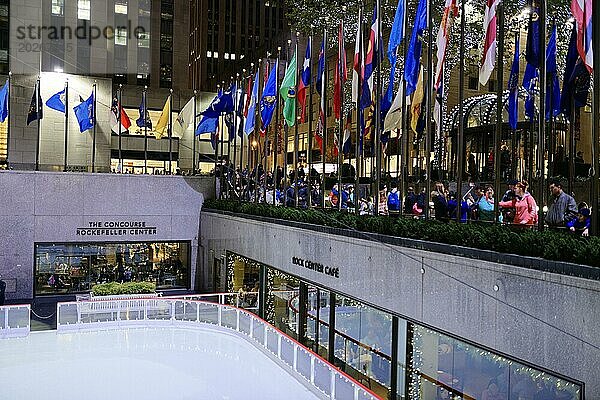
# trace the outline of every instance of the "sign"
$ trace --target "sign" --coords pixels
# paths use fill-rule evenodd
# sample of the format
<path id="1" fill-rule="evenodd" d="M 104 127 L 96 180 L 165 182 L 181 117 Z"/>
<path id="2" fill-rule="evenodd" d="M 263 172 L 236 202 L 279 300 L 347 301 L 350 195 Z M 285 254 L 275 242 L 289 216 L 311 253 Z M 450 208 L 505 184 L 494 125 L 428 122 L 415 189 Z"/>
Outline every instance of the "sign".
<path id="1" fill-rule="evenodd" d="M 87 227 L 81 227 L 76 229 L 76 236 L 138 236 L 157 235 L 157 227 L 147 226 L 146 221 L 89 221 Z"/>
<path id="2" fill-rule="evenodd" d="M 292 257 L 291 264 L 306 268 L 313 271 L 327 275 L 332 277 L 339 278 L 340 271 L 338 267 L 326 266 L 320 263 L 296 257 Z"/>

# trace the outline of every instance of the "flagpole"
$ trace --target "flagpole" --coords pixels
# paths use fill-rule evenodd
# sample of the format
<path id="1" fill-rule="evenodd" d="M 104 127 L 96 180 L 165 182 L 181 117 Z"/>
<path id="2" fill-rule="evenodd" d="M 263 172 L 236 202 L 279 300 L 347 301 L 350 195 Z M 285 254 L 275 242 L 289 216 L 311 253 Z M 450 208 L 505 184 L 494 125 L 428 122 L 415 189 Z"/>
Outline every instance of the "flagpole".
<path id="1" fill-rule="evenodd" d="M 168 174 L 171 175 L 172 173 L 172 164 L 173 160 L 172 155 L 172 139 L 173 123 L 172 119 L 173 113 L 173 90 L 171 87 L 170 91 L 169 102 L 169 125 L 168 129 L 169 141 L 169 170 Z"/>
<path id="2" fill-rule="evenodd" d="M 97 83 L 95 79 L 93 86 L 94 94 L 94 110 L 93 117 L 94 121 L 93 130 L 92 156 L 92 173 L 96 172 L 95 171 L 96 146 L 96 136 L 97 118 L 96 120 L 97 112 Z"/>
<path id="3" fill-rule="evenodd" d="M 39 172 L 40 151 L 41 129 L 41 124 L 42 116 L 40 112 L 42 105 L 39 104 L 40 94 L 40 88 L 41 80 L 39 74 L 37 78 L 35 93 L 36 99 L 36 103 L 37 125 L 37 132 L 36 153 L 35 170 Z"/>
<path id="4" fill-rule="evenodd" d="M 360 145 L 362 141 L 361 122 L 361 115 L 362 111 L 360 105 L 361 101 L 363 72 L 363 42 L 362 19 L 364 8 L 364 4 L 362 0 L 359 9 L 359 16 L 357 29 L 358 33 L 357 37 L 359 42 L 358 47 L 359 48 L 358 61 L 359 68 L 358 75 L 358 83 L 356 105 L 356 128 L 355 151 L 355 180 L 354 197 L 355 215 L 359 215 L 360 205 L 360 174 L 361 170 L 360 165 Z"/>
<path id="5" fill-rule="evenodd" d="M 215 155 L 214 163 L 215 185 L 215 196 L 217 199 L 221 199 L 220 191 L 220 187 L 219 182 L 223 171 L 219 167 L 219 172 L 217 168 L 218 166 L 218 154 L 219 144 L 218 139 L 220 132 L 219 133 L 220 125 L 220 115 L 217 119 L 217 127 L 214 133 L 214 157 Z M 217 89 L 217 95 L 220 89 L 220 85 L 218 83 L 216 87 Z M 220 175 L 217 177 L 217 173 Z"/>
<path id="6" fill-rule="evenodd" d="M 342 154 L 343 150 L 342 146 L 343 136 L 343 116 L 344 112 L 343 101 L 343 66 L 342 66 L 344 46 L 343 39 L 343 20 L 341 20 L 338 35 L 338 51 L 337 68 L 339 91 L 339 106 L 340 108 L 338 125 L 337 156 L 338 195 L 338 203 L 337 205 L 338 211 L 342 211 L 342 170 L 343 156 Z M 336 146 L 335 140 L 333 145 Z"/>
<path id="7" fill-rule="evenodd" d="M 592 141 L 593 145 L 592 174 L 592 198 L 593 200 L 591 218 L 592 216 L 591 230 L 591 234 L 598 235 L 599 231 L 599 204 L 599 186 L 600 164 L 599 160 L 600 152 L 600 60 L 600 49 L 596 48 L 593 57 L 593 80 L 594 84 L 593 91 L 593 106 Z M 592 43 L 596 44 L 600 43 L 600 12 L 592 12 L 592 34 L 593 36 Z M 595 0 L 594 4 L 598 4 Z"/>
<path id="8" fill-rule="evenodd" d="M 323 41 L 324 45 L 323 55 L 325 66 L 323 73 L 321 91 L 321 96 L 322 98 L 320 104 L 323 104 L 323 110 L 320 109 L 319 114 L 322 110 L 324 114 L 323 120 L 322 145 L 322 206 L 325 210 L 325 195 L 326 185 L 325 181 L 326 175 L 326 163 L 327 141 L 327 95 L 326 97 L 327 89 L 327 75 L 328 70 L 327 65 L 327 31 L 328 30 L 324 29 L 323 37 Z"/>
<path id="9" fill-rule="evenodd" d="M 299 190 L 298 186 L 299 178 L 298 174 L 299 170 L 298 154 L 299 140 L 299 135 L 298 124 L 299 126 L 298 116 L 297 91 L 299 79 L 298 80 L 299 74 L 298 72 L 300 65 L 298 62 L 298 42 L 300 33 L 298 31 L 296 34 L 295 52 L 296 62 L 295 81 L 295 85 L 294 90 L 296 94 L 295 95 L 294 102 L 296 102 L 294 109 L 294 151 L 293 155 L 294 165 L 294 178 L 295 182 L 294 186 L 295 206 L 297 209 L 299 201 Z"/>
<path id="10" fill-rule="evenodd" d="M 311 34 L 309 37 L 310 50 L 309 69 L 310 73 L 309 90 L 309 103 L 308 126 L 308 139 L 307 159 L 308 167 L 308 179 L 307 183 L 308 193 L 308 205 L 307 203 L 308 208 L 312 208 L 312 178 L 311 174 L 312 168 L 312 162 L 313 134 L 312 130 L 313 106 L 313 71 L 312 56 L 313 52 L 312 33 L 312 27 L 311 30 Z"/>
<path id="11" fill-rule="evenodd" d="M 144 173 L 147 174 L 148 172 L 147 164 L 148 158 L 148 134 L 147 103 L 147 86 L 144 86 L 143 95 L 143 116 L 142 116 L 144 123 Z"/>
<path id="12" fill-rule="evenodd" d="M 226 170 L 225 182 L 226 184 L 226 197 L 230 199 L 230 193 L 231 183 L 229 179 L 231 171 L 230 172 L 231 158 L 231 133 L 233 133 L 229 131 L 229 126 L 227 126 L 228 130 L 227 145 L 227 161 L 225 170 Z M 232 96 L 233 104 L 234 111 L 231 113 L 233 120 L 234 135 L 236 135 L 235 130 L 235 118 L 236 106 L 237 87 L 233 87 L 236 89 L 235 93 L 232 92 Z M 233 75 L 230 78 L 230 90 L 234 82 Z"/>
<path id="13" fill-rule="evenodd" d="M 241 175 L 243 171 L 243 157 L 244 153 L 243 148 L 244 148 L 245 122 L 244 118 L 245 114 L 246 106 L 246 101 L 244 98 L 243 105 L 242 116 L 240 120 L 241 127 L 242 133 L 240 140 L 240 157 L 239 164 L 240 178 L 241 180 Z M 246 85 L 247 89 L 246 81 L 247 77 L 246 76 L 247 71 L 244 68 L 242 71 L 242 85 Z M 241 96 L 240 101 L 243 96 L 243 91 Z M 248 94 L 246 92 L 246 97 Z"/>
<path id="14" fill-rule="evenodd" d="M 432 33 L 433 19 L 431 11 L 431 1 L 427 1 L 427 23 L 428 27 L 427 52 L 427 84 L 425 92 L 426 94 L 425 131 L 426 135 L 425 140 L 425 159 L 426 181 L 426 198 L 424 210 L 425 219 L 430 219 L 429 197 L 431 193 L 431 174 L 432 170 L 431 165 L 431 155 L 432 145 L 431 136 L 432 102 L 433 80 L 433 64 Z M 460 211 L 461 203 L 461 198 L 457 198 L 458 204 L 457 206 Z"/>
<path id="15" fill-rule="evenodd" d="M 273 158 L 273 166 L 274 186 L 273 190 L 274 204 L 276 204 L 277 176 L 279 142 L 279 107 L 280 101 L 276 96 L 275 124 L 274 133 Z M 287 207 L 287 202 L 286 177 L 287 175 L 286 171 L 287 167 L 287 130 L 286 132 L 283 148 L 283 179 L 284 201 L 283 206 Z M 279 82 L 279 63 L 281 56 L 281 45 L 277 49 L 278 52 L 276 64 L 276 74 L 275 76 L 276 88 L 278 88 Z M 265 142 L 265 154 L 266 152 L 266 140 Z M 278 89 L 277 91 L 277 96 L 279 96 Z M 265 135 L 268 139 L 268 134 Z M 265 175 L 266 173 L 266 167 L 265 169 Z M 266 179 L 265 184 L 266 186 Z"/>
<path id="16" fill-rule="evenodd" d="M 406 80 L 403 78 L 400 83 L 402 86 L 401 113 L 401 128 L 399 132 L 402 136 L 400 143 L 401 174 L 400 175 L 401 189 L 400 200 L 405 199 L 401 202 L 400 215 L 404 215 L 404 207 L 406 199 L 407 189 L 406 185 L 408 177 L 409 154 L 408 147 L 409 134 L 408 125 L 406 97 Z M 408 14 L 407 10 L 408 0 L 404 0 L 404 17 L 403 26 L 406 27 L 408 23 Z M 408 48 L 406 38 L 403 41 L 403 59 L 406 60 Z M 404 62 L 403 69 L 404 70 L 406 69 L 406 62 Z M 402 76 L 404 76 L 404 71 L 403 72 Z"/>
<path id="17" fill-rule="evenodd" d="M 381 65 L 382 55 L 380 50 L 381 24 L 381 11 L 380 0 L 376 0 L 377 20 L 377 36 L 375 39 L 375 48 L 373 50 L 377 58 L 376 65 L 377 65 L 376 78 L 376 88 L 375 111 L 374 115 L 375 121 L 374 147 L 376 162 L 376 174 L 375 197 L 375 207 L 374 214 L 379 216 L 379 194 L 381 182 L 381 143 L 380 141 L 381 127 Z"/>
<path id="18" fill-rule="evenodd" d="M 233 169 L 232 173 L 234 183 L 235 183 L 236 177 L 237 153 L 237 146 L 238 128 L 239 130 L 238 123 L 238 113 L 239 103 L 241 100 L 241 93 L 238 99 L 238 97 L 240 82 L 240 75 L 238 72 L 236 75 L 236 83 L 235 85 L 236 91 L 234 95 L 234 145 Z M 232 186 L 235 191 L 235 185 L 232 185 Z M 241 148 L 240 151 L 241 154 Z"/>
<path id="19" fill-rule="evenodd" d="M 460 33 L 459 68 L 459 95 L 458 99 L 459 115 L 459 120 L 457 140 L 457 181 L 456 196 L 458 203 L 457 208 L 456 219 L 459 224 L 461 221 L 461 214 L 460 210 L 462 195 L 462 189 L 464 162 L 464 112 L 463 108 L 464 98 L 464 88 L 465 54 L 465 30 L 466 28 L 465 1 L 461 1 L 460 22 L 461 26 Z M 426 203 L 429 203 L 429 193 L 426 197 Z M 452 217 L 450 214 L 450 220 Z"/>
<path id="20" fill-rule="evenodd" d="M 63 171 L 65 172 L 67 171 L 68 153 L 68 116 L 69 112 L 68 91 L 68 78 L 65 82 L 65 116 L 64 139 L 64 162 Z"/>
<path id="21" fill-rule="evenodd" d="M 193 150 L 192 148 L 193 153 L 192 162 L 192 175 L 196 175 L 196 150 L 197 152 L 196 146 L 197 138 L 195 132 L 197 124 L 197 90 L 194 90 L 194 95 L 193 93 L 194 98 L 193 111 L 194 116 L 193 117 Z"/>
<path id="22" fill-rule="evenodd" d="M 117 95 L 117 107 L 116 114 L 117 112 L 118 130 L 119 137 L 118 139 L 119 165 L 120 173 L 124 173 L 123 161 L 122 154 L 122 130 L 121 111 L 122 89 L 122 84 L 119 84 Z"/>
<path id="23" fill-rule="evenodd" d="M 503 107 L 504 67 L 504 43 L 505 39 L 504 30 L 504 12 L 503 1 L 499 0 L 496 10 L 497 14 L 497 37 L 498 41 L 497 82 L 496 123 L 494 142 L 494 191 L 497 197 L 494 203 L 494 223 L 499 223 L 499 205 L 501 189 L 500 170 L 500 153 L 503 125 Z"/>
<path id="24" fill-rule="evenodd" d="M 254 128 L 253 132 L 249 132 L 247 136 L 247 161 L 248 169 L 246 179 L 246 185 L 245 190 L 248 195 L 248 201 L 249 199 L 249 191 L 252 175 L 252 141 L 254 134 L 256 131 L 256 109 L 259 108 L 258 98 L 255 98 L 254 113 L 255 120 L 254 121 Z M 251 63 L 250 66 L 251 75 L 255 74 L 254 67 L 254 63 Z M 254 93 L 254 83 L 253 81 L 252 93 L 250 98 L 252 102 L 252 97 Z M 260 69 L 258 65 L 256 72 L 260 72 Z M 255 75 L 258 76 L 259 77 L 260 73 Z"/>
<path id="25" fill-rule="evenodd" d="M 538 144 L 538 152 L 537 169 L 536 173 L 538 180 L 538 202 L 540 206 L 538 210 L 538 228 L 541 232 L 544 228 L 544 213 L 543 208 L 545 196 L 545 145 L 546 123 L 545 119 L 546 109 L 545 104 L 546 82 L 546 28 L 546 0 L 541 0 L 539 14 L 539 52 L 540 56 L 539 63 L 539 73 L 540 94 L 539 107 Z"/>
<path id="26" fill-rule="evenodd" d="M 8 102 L 7 106 L 8 110 L 7 120 L 7 142 L 6 165 L 6 169 L 10 169 L 9 157 L 10 155 L 10 138 L 11 130 L 10 117 L 11 111 L 12 83 L 12 72 L 9 70 L 7 83 L 8 85 Z"/>

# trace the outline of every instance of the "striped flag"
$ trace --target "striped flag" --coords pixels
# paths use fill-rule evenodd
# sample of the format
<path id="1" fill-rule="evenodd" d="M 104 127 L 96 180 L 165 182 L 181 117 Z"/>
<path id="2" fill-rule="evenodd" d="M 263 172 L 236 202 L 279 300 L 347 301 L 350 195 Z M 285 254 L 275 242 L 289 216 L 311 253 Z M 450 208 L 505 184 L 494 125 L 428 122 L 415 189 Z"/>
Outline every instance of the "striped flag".
<path id="1" fill-rule="evenodd" d="M 458 9 L 456 4 L 456 0 L 446 0 L 444 12 L 441 21 L 437 36 L 437 57 L 436 74 L 434 88 L 438 89 L 443 79 L 442 72 L 442 67 L 444 63 L 446 55 L 446 51 L 450 36 L 450 31 L 453 20 L 458 15 Z"/>
<path id="2" fill-rule="evenodd" d="M 579 55 L 590 73 L 593 73 L 593 58 L 592 35 L 592 0 L 572 0 L 571 7 L 571 11 L 576 21 L 577 29 L 577 47 Z"/>
<path id="3" fill-rule="evenodd" d="M 497 41 L 496 40 L 497 31 L 496 28 L 496 7 L 499 0 L 487 0 L 483 24 L 485 32 L 485 38 L 482 62 L 480 68 L 479 79 L 480 85 L 486 85 L 495 66 Z"/>
<path id="4" fill-rule="evenodd" d="M 319 109 L 319 119 L 317 124 L 317 128 L 315 132 L 315 139 L 321 150 L 321 154 L 325 154 L 325 150 L 323 147 L 323 139 L 325 134 L 324 130 L 325 122 L 325 102 L 326 86 L 327 84 L 325 78 L 325 40 L 323 40 L 320 51 L 318 63 L 318 69 L 316 89 L 320 96 Z"/>
<path id="5" fill-rule="evenodd" d="M 353 66 L 352 91 L 352 102 L 354 103 L 358 102 L 359 98 L 359 90 L 360 84 L 364 77 L 364 68 L 362 36 L 362 10 L 363 9 L 359 10 L 358 25 L 357 33 L 356 35 L 355 50 Z"/>

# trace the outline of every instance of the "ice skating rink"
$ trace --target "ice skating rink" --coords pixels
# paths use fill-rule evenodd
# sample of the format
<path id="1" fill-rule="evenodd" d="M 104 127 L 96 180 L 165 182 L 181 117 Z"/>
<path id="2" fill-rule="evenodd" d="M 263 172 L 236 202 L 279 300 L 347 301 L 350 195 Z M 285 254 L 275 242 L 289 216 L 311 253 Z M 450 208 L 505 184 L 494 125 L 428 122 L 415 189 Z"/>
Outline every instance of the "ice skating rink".
<path id="1" fill-rule="evenodd" d="M 114 330 L 61 333 L 54 331 L 32 333 L 26 338 L 0 340 L 0 399 L 5 400 L 177 400 L 205 400 L 266 399 L 307 400 L 320 398 L 258 349 L 242 338 L 217 329 L 196 327 L 192 329 L 170 328 L 134 328 Z"/>

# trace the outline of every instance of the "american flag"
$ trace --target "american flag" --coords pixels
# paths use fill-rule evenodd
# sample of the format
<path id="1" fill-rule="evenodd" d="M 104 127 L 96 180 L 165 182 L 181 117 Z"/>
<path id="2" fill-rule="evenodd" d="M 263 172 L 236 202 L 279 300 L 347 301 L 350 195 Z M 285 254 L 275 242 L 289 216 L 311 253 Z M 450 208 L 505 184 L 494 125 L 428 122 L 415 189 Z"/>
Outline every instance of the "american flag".
<path id="1" fill-rule="evenodd" d="M 577 47 L 579 55 L 590 73 L 593 73 L 593 58 L 592 35 L 592 0 L 572 0 L 571 7 L 571 11 L 576 21 L 577 29 Z"/>

